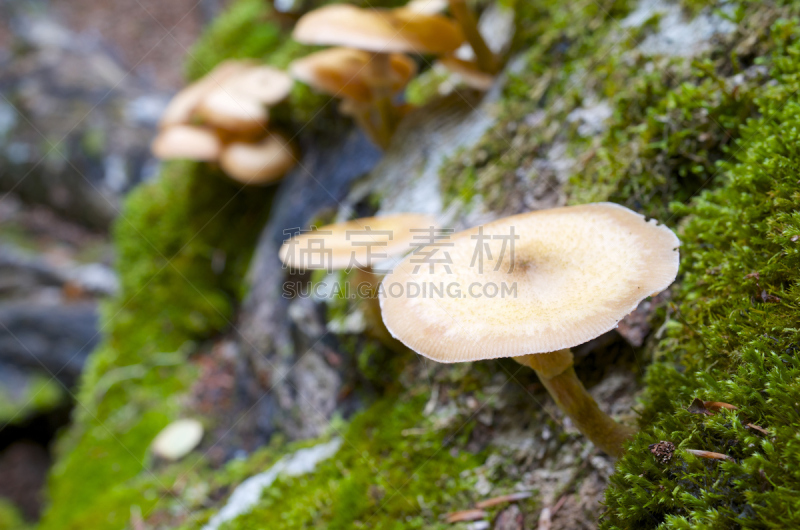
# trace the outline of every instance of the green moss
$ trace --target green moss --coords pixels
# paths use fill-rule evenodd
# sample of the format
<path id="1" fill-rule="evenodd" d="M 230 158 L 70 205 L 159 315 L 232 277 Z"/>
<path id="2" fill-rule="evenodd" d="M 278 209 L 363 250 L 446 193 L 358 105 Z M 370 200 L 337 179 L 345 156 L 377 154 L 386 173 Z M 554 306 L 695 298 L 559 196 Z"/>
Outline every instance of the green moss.
<path id="1" fill-rule="evenodd" d="M 42 523 L 42 528 L 120 527 L 131 517 L 128 509 L 109 512 L 104 496 L 119 494 L 118 486 L 146 471 L 146 451 L 153 436 L 180 412 L 179 396 L 195 375 L 193 369 L 184 361 L 193 350 L 192 342 L 207 338 L 227 327 L 235 301 L 242 293 L 242 280 L 254 243 L 267 214 L 271 191 L 263 189 L 243 189 L 199 164 L 173 163 L 166 165 L 160 178 L 131 192 L 113 230 L 122 292 L 102 307 L 103 344 L 91 355 L 80 389 L 72 429 L 60 442 L 60 458 L 51 475 L 50 488 L 51 504 Z M 123 503 L 134 500 L 123 495 L 113 502 Z"/>
<path id="2" fill-rule="evenodd" d="M 271 18 L 272 12 L 269 3 L 261 0 L 235 0 L 228 9 L 221 13 L 210 27 L 192 47 L 188 55 L 189 58 L 185 66 L 188 79 L 195 80 L 207 74 L 214 66 L 227 59 L 261 59 L 280 46 L 283 39 L 283 32 L 278 21 Z"/>
<path id="3" fill-rule="evenodd" d="M 226 526 L 226 530 L 258 528 L 282 529 L 315 528 L 345 529 L 358 528 L 404 529 L 409 528 L 449 528 L 438 518 L 442 514 L 468 504 L 472 499 L 471 483 L 462 472 L 482 464 L 483 456 L 448 448 L 451 433 L 437 430 L 421 413 L 428 396 L 421 395 L 411 399 L 385 398 L 354 418 L 343 434 L 344 442 L 334 458 L 319 465 L 312 474 L 294 478 L 282 478 L 265 491 L 262 501 L 253 511 L 236 519 Z"/>
<path id="4" fill-rule="evenodd" d="M 26 524 L 21 515 L 10 501 L 0 497 L 0 530 L 25 530 L 30 527 Z"/>
<path id="5" fill-rule="evenodd" d="M 657 344 L 657 362 L 648 370 L 643 427 L 620 464 L 606 497 L 609 509 L 603 528 L 792 528 L 800 525 L 800 475 L 797 471 L 800 455 L 797 437 L 800 370 L 798 321 L 800 302 L 800 217 L 796 209 L 800 199 L 798 132 L 800 128 L 800 109 L 795 96 L 800 87 L 800 45 L 796 19 L 776 22 L 769 33 L 776 39 L 770 83 L 756 101 L 761 116 L 744 125 L 734 160 L 720 164 L 723 171 L 717 189 L 706 191 L 688 205 L 673 204 L 675 214 L 689 216 L 681 232 L 683 280 L 676 294 L 667 338 Z M 739 410 L 709 417 L 690 414 L 685 408 L 695 398 L 733 403 Z M 647 445 L 662 440 L 671 441 L 679 448 L 669 465 L 659 465 L 649 453 Z M 724 462 L 694 458 L 680 449 L 701 449 L 727 454 L 734 460 Z M 746 425 L 755 424 L 770 431 L 766 436 Z"/>

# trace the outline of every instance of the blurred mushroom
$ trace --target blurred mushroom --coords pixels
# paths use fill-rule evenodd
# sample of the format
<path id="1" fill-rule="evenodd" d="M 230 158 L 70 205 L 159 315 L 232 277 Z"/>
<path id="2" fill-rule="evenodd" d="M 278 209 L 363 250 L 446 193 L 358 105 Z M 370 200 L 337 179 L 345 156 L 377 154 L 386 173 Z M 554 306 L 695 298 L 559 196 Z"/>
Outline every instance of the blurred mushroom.
<path id="1" fill-rule="evenodd" d="M 457 24 L 442 15 L 431 15 L 401 8 L 392 10 L 378 9 L 362 9 L 344 4 L 324 6 L 305 15 L 298 21 L 292 37 L 300 43 L 319 45 L 344 46 L 371 52 L 371 57 L 367 65 L 374 101 L 380 117 L 379 130 L 380 144 L 386 147 L 398 121 L 398 114 L 392 103 L 390 53 L 430 53 L 439 55 L 452 52 L 460 46 L 464 38 Z"/>
<path id="2" fill-rule="evenodd" d="M 449 363 L 508 357 L 534 369 L 559 407 L 594 444 L 610 455 L 620 456 L 624 443 L 635 431 L 614 421 L 598 407 L 574 373 L 571 348 L 613 329 L 622 318 L 636 308 L 640 301 L 665 289 L 675 280 L 679 262 L 679 240 L 670 229 L 616 204 L 600 203 L 538 211 L 514 216 L 453 235 L 448 241 L 451 272 L 411 266 L 414 256 L 409 256 L 383 279 L 380 301 L 384 322 L 391 334 L 416 352 L 437 361 Z M 457 296 L 412 297 L 407 294 L 411 284 L 441 283 L 445 280 L 462 288 Z M 396 283 L 404 288 L 403 293 L 393 287 Z M 506 296 L 497 295 L 504 288 Z"/>
<path id="3" fill-rule="evenodd" d="M 221 63 L 204 77 L 184 88 L 173 97 L 165 109 L 159 121 L 159 128 L 165 128 L 175 125 L 191 123 L 194 111 L 208 92 L 219 86 L 229 77 L 247 68 L 250 64 L 240 61 L 230 60 Z"/>
<path id="4" fill-rule="evenodd" d="M 259 100 L 235 90 L 218 87 L 205 95 L 196 109 L 195 114 L 205 123 L 231 133 L 240 134 L 256 133 L 265 130 L 268 120 L 268 109 Z"/>
<path id="5" fill-rule="evenodd" d="M 154 454 L 166 460 L 173 461 L 181 459 L 197 447 L 201 440 L 203 435 L 203 426 L 199 421 L 192 419 L 180 419 L 169 424 L 156 436 L 151 445 L 151 449 Z"/>
<path id="6" fill-rule="evenodd" d="M 336 47 L 317 52 L 295 61 L 289 67 L 292 76 L 315 89 L 343 99 L 340 110 L 344 114 L 352 116 L 361 127 L 377 142 L 379 138 L 379 133 L 373 122 L 371 114 L 375 107 L 374 97 L 376 86 L 381 86 L 382 79 L 377 81 L 370 75 L 369 63 L 372 55 L 368 52 L 350 48 Z M 401 90 L 416 73 L 416 63 L 407 56 L 399 53 L 388 54 L 390 65 L 388 79 L 388 90 L 392 95 Z"/>
<path id="7" fill-rule="evenodd" d="M 280 134 L 271 133 L 264 139 L 255 143 L 250 143 L 235 141 L 227 145 L 223 150 L 220 157 L 220 166 L 227 175 L 236 180 L 245 184 L 266 184 L 277 180 L 297 164 L 296 153 L 290 142 Z"/>
<path id="8" fill-rule="evenodd" d="M 151 143 L 151 150 L 154 156 L 160 159 L 186 159 L 200 161 L 214 161 L 220 156 L 221 144 L 217 135 L 212 131 L 202 127 L 189 125 L 175 125 L 162 130 Z"/>
<path id="9" fill-rule="evenodd" d="M 393 340 L 386 330 L 380 317 L 380 308 L 376 294 L 380 276 L 375 269 L 378 264 L 412 251 L 415 242 L 420 240 L 419 232 L 427 232 L 436 225 L 435 219 L 429 215 L 407 213 L 381 217 L 370 217 L 324 226 L 316 230 L 300 234 L 284 242 L 279 252 L 280 258 L 285 265 L 298 270 L 343 270 L 356 269 L 357 293 L 363 302 L 362 306 L 371 331 L 380 339 L 389 345 Z"/>

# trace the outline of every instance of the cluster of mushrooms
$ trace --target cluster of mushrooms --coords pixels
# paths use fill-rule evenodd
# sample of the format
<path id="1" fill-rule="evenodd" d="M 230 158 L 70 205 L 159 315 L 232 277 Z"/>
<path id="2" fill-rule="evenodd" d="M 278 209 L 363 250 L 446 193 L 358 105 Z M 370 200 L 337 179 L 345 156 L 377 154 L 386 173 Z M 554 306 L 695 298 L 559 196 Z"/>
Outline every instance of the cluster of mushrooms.
<path id="1" fill-rule="evenodd" d="M 406 254 L 382 280 L 373 279 L 380 305 L 378 311 L 389 335 L 420 355 L 442 363 L 469 362 L 509 356 L 534 370 L 556 403 L 588 439 L 609 455 L 619 456 L 634 430 L 613 420 L 599 408 L 575 374 L 571 349 L 612 329 L 643 300 L 666 289 L 677 277 L 680 241 L 669 228 L 614 203 L 597 203 L 523 213 L 450 235 L 445 248 L 435 243 L 420 247 L 417 234 L 431 230 L 432 218 L 411 214 L 361 219 L 324 227 L 297 236 L 285 242 L 279 254 L 284 263 L 296 269 L 317 269 L 303 249 L 324 247 L 332 259 L 323 264 L 329 268 L 357 267 L 361 274 L 375 274 L 374 268 L 379 261 Z M 489 297 L 467 287 L 475 284 L 514 287 L 513 296 Z M 420 256 L 432 256 L 434 247 L 449 254 L 448 267 L 420 265 Z M 452 291 L 441 290 L 438 296 L 419 295 L 445 283 L 461 286 L 454 297 Z M 475 265 L 476 245 L 485 245 L 487 261 L 481 269 Z M 355 229 L 373 243 L 372 250 L 363 244 L 354 245 L 352 234 Z M 504 239 L 510 233 L 517 237 L 510 252 Z"/>
<path id="2" fill-rule="evenodd" d="M 283 176 L 296 162 L 294 149 L 285 136 L 268 128 L 269 108 L 279 103 L 289 95 L 292 85 L 292 79 L 282 71 L 248 61 L 230 60 L 222 63 L 203 78 L 181 91 L 170 101 L 159 122 L 160 131 L 151 146 L 154 156 L 163 159 L 186 159 L 209 162 L 218 162 L 223 171 L 232 178 L 246 184 L 261 184 L 271 182 Z"/>
<path id="3" fill-rule="evenodd" d="M 340 99 L 339 111 L 354 120 L 375 143 L 386 148 L 400 120 L 410 108 L 396 99 L 417 72 L 417 63 L 408 54 L 431 54 L 473 88 L 487 91 L 500 67 L 501 59 L 491 52 L 478 30 L 475 16 L 463 0 L 412 0 L 407 6 L 394 9 L 364 9 L 345 4 L 329 5 L 307 13 L 298 20 L 292 35 L 301 44 L 333 46 L 290 63 L 288 73 L 250 61 L 226 61 L 198 81 L 178 93 L 167 106 L 159 124 L 160 131 L 152 145 L 153 154 L 160 159 L 185 159 L 217 163 L 227 175 L 245 184 L 267 184 L 277 180 L 296 164 L 296 148 L 283 134 L 269 129 L 269 108 L 289 97 L 294 79 L 317 90 Z M 474 59 L 465 61 L 454 53 L 468 45 Z M 440 14 L 448 7 L 455 20 Z"/>
<path id="4" fill-rule="evenodd" d="M 437 229 L 434 218 L 414 213 L 359 219 L 323 227 L 288 239 L 279 251 L 283 263 L 294 269 L 356 269 L 359 286 L 368 286 L 362 301 L 370 332 L 396 350 L 397 345 L 439 362 L 451 363 L 510 357 L 534 370 L 556 403 L 586 437 L 609 455 L 620 456 L 634 429 L 617 423 L 601 410 L 575 375 L 571 349 L 612 329 L 643 300 L 667 288 L 677 277 L 680 241 L 670 229 L 611 202 L 527 212 L 447 236 L 448 266 L 419 266 L 419 257 L 444 250 L 420 235 Z M 167 107 L 151 149 L 158 158 L 185 158 L 218 163 L 229 176 L 246 184 L 275 182 L 296 163 L 296 150 L 284 135 L 269 129 L 269 108 L 289 96 L 294 79 L 341 99 L 340 112 L 352 117 L 377 144 L 385 147 L 407 108 L 396 98 L 417 72 L 417 64 L 408 54 L 432 55 L 476 89 L 487 90 L 501 65 L 501 58 L 492 53 L 479 32 L 474 15 L 463 0 L 414 0 L 398 9 L 363 9 L 344 4 L 327 5 L 299 18 L 292 37 L 303 44 L 333 46 L 294 61 L 286 72 L 247 61 L 227 61 L 177 95 Z M 486 297 L 466 288 L 474 284 L 514 287 L 513 296 Z M 460 285 L 459 295 L 418 296 L 443 283 Z M 474 267 L 476 239 L 494 266 Z M 331 258 L 312 264 L 307 250 L 323 248 Z M 468 42 L 473 58 L 466 61 L 455 53 Z M 504 236 L 514 232 L 513 250 L 509 253 Z M 440 14 L 448 8 L 454 19 Z M 363 238 L 355 242 L 354 231 Z"/>

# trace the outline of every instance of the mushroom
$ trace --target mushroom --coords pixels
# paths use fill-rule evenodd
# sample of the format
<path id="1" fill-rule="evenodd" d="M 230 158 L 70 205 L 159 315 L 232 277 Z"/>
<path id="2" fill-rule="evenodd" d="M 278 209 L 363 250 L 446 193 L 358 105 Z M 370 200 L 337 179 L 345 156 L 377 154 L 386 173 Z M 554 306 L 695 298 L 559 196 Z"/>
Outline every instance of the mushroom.
<path id="1" fill-rule="evenodd" d="M 407 213 L 388 216 L 363 218 L 325 226 L 315 230 L 297 235 L 284 242 L 279 252 L 279 257 L 286 266 L 301 270 L 341 270 L 356 269 L 356 283 L 359 295 L 367 295 L 362 297 L 364 312 L 372 330 L 378 338 L 388 343 L 390 338 L 379 315 L 380 309 L 376 295 L 378 274 L 374 268 L 378 263 L 400 256 L 412 250 L 415 242 L 425 238 L 416 234 L 430 231 L 436 224 L 435 219 L 428 215 Z M 362 288 L 366 286 L 366 294 Z"/>
<path id="2" fill-rule="evenodd" d="M 217 135 L 212 131 L 203 127 L 188 125 L 174 125 L 160 131 L 151 144 L 151 150 L 154 156 L 161 159 L 186 159 L 200 161 L 213 161 L 218 158 L 221 148 L 221 143 Z"/>
<path id="3" fill-rule="evenodd" d="M 317 9 L 301 17 L 293 32 L 293 38 L 302 44 L 344 46 L 371 52 L 371 59 L 368 63 L 368 74 L 373 92 L 373 99 L 380 116 L 380 144 L 386 147 L 399 119 L 391 100 L 391 64 L 389 53 L 431 53 L 439 55 L 452 52 L 465 40 L 459 26 L 446 17 L 434 14 L 430 15 L 402 8 L 390 10 L 380 9 L 362 9 L 344 4 L 334 4 Z"/>
<path id="4" fill-rule="evenodd" d="M 164 128 L 180 124 L 188 124 L 192 122 L 193 113 L 204 97 L 212 90 L 231 76 L 247 68 L 249 64 L 241 61 L 229 60 L 221 63 L 204 77 L 181 90 L 170 100 L 159 121 L 159 127 Z"/>
<path id="5" fill-rule="evenodd" d="M 296 152 L 290 142 L 282 135 L 275 133 L 270 133 L 266 138 L 256 143 L 250 143 L 235 141 L 228 144 L 223 150 L 220 156 L 220 166 L 231 178 L 246 184 L 265 184 L 270 183 L 280 178 L 296 164 Z"/>
<path id="6" fill-rule="evenodd" d="M 230 75 L 204 94 L 194 112 L 201 120 L 208 124 L 230 132 L 241 134 L 256 133 L 262 131 L 266 126 L 269 114 L 267 108 L 278 103 L 290 94 L 292 79 L 285 72 L 266 66 L 257 66 L 251 65 Z"/>
<path id="7" fill-rule="evenodd" d="M 335 47 L 316 52 L 291 63 L 289 69 L 292 76 L 315 89 L 343 99 L 340 110 L 344 114 L 352 116 L 356 121 L 374 140 L 379 141 L 379 133 L 374 125 L 370 115 L 375 106 L 374 94 L 376 88 L 382 84 L 371 77 L 369 65 L 371 54 L 365 51 L 341 47 Z M 401 90 L 416 73 L 416 63 L 407 56 L 399 53 L 393 53 L 388 55 L 390 64 L 387 90 L 393 95 Z"/>
<path id="8" fill-rule="evenodd" d="M 534 369 L 557 404 L 569 416 L 580 431 L 607 454 L 620 456 L 624 443 L 635 431 L 614 421 L 600 409 L 575 375 L 571 349 L 612 329 L 645 298 L 666 289 L 675 279 L 679 263 L 679 240 L 671 230 L 621 206 L 609 202 L 531 212 L 510 217 L 452 235 L 449 241 L 450 273 L 412 266 L 415 255 L 408 256 L 383 281 L 380 291 L 381 314 L 390 334 L 418 353 L 439 362 L 449 363 L 508 357 Z M 450 288 L 444 296 L 408 297 L 409 285 L 442 284 L 460 286 L 460 293 Z"/>

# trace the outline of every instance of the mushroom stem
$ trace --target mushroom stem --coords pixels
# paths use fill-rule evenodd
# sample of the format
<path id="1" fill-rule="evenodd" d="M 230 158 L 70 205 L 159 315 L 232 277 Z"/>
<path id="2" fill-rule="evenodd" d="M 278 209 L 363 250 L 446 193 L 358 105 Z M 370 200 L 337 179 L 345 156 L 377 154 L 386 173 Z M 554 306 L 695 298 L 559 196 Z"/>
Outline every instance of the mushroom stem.
<path id="1" fill-rule="evenodd" d="M 452 14 L 459 24 L 466 38 L 475 54 L 477 64 L 481 71 L 491 74 L 497 73 L 497 62 L 494 55 L 486 43 L 478 28 L 477 21 L 472 11 L 467 5 L 465 0 L 449 0 L 449 7 Z"/>
<path id="2" fill-rule="evenodd" d="M 391 65 L 389 55 L 385 53 L 373 53 L 370 62 L 371 76 L 374 83 L 373 92 L 374 105 L 378 113 L 379 121 L 377 130 L 378 134 L 378 140 L 381 147 L 385 148 L 387 147 L 397 125 L 397 112 L 392 102 L 392 96 L 390 83 L 391 71 Z"/>
<path id="3" fill-rule="evenodd" d="M 624 443 L 635 434 L 635 430 L 616 422 L 602 411 L 575 374 L 570 350 L 566 349 L 549 354 L 537 354 L 515 357 L 515 361 L 534 369 L 545 387 L 561 410 L 571 419 L 580 432 L 586 436 L 592 443 L 609 455 L 616 457 L 622 456 Z"/>
<path id="4" fill-rule="evenodd" d="M 344 100 L 342 105 L 340 105 L 340 110 L 343 114 L 351 117 L 367 136 L 370 140 L 377 144 L 381 144 L 380 137 L 380 132 L 375 126 L 371 118 L 371 106 L 351 100 Z"/>

